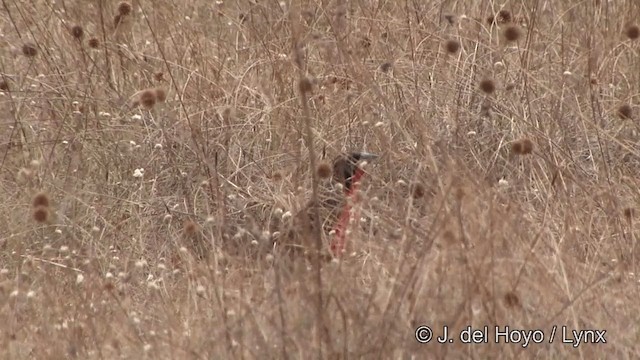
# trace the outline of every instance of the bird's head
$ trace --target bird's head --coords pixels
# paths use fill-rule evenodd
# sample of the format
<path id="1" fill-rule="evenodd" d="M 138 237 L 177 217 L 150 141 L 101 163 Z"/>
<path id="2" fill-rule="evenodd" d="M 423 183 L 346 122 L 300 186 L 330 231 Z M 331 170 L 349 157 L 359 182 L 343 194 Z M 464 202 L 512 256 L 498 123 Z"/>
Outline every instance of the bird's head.
<path id="1" fill-rule="evenodd" d="M 339 155 L 333 162 L 333 176 L 334 180 L 342 184 L 347 192 L 350 190 L 353 183 L 353 180 L 358 170 L 363 170 L 359 168 L 359 163 L 362 161 L 371 161 L 379 157 L 374 154 L 363 152 L 351 152 L 351 153 Z"/>

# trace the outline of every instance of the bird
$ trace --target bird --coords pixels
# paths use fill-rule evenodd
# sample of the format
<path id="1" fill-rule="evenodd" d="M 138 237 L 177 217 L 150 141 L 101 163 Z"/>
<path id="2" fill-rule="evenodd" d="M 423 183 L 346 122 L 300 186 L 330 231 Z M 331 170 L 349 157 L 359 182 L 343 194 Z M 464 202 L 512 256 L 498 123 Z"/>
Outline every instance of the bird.
<path id="1" fill-rule="evenodd" d="M 281 240 L 276 242 L 276 246 L 290 255 L 311 254 L 315 246 L 315 233 L 319 230 L 324 242 L 328 241 L 327 234 L 332 234 L 331 243 L 331 256 L 338 256 L 344 247 L 344 237 L 351 210 L 348 199 L 354 195 L 360 181 L 365 173 L 362 167 L 362 162 L 368 162 L 377 159 L 378 155 L 365 152 L 350 152 L 345 154 L 338 155 L 332 162 L 330 179 L 320 184 L 318 194 L 318 214 L 320 219 L 321 229 L 316 229 L 314 218 L 313 200 L 309 200 L 304 207 L 292 217 L 292 221 Z"/>

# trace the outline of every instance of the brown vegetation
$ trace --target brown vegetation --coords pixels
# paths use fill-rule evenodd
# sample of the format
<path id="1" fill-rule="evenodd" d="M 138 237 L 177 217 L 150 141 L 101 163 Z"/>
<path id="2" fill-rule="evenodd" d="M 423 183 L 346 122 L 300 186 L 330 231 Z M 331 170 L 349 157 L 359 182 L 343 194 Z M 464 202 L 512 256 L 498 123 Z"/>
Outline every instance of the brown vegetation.
<path id="1" fill-rule="evenodd" d="M 630 0 L 573 2 L 562 0 L 482 2 L 474 1 L 166 1 L 32 1 L 3 2 L 0 110 L 0 358 L 78 359 L 383 358 L 638 358 L 638 296 L 640 249 L 637 242 L 640 166 L 636 109 L 640 91 L 639 2 Z M 368 175 L 353 203 L 353 217 L 347 233 L 347 253 L 331 262 L 307 257 L 291 268 L 272 246 L 279 233 L 333 171 L 323 159 L 350 150 L 366 150 L 383 156 L 366 167 Z M 422 324 L 456 335 L 469 325 L 545 331 L 544 344 L 496 344 L 492 333 L 486 345 L 417 343 L 413 333 Z M 606 329 L 607 344 L 573 346 L 561 343 L 560 328 L 553 344 L 547 342 L 554 325 L 575 329 Z M 313 234 L 314 246 L 327 247 L 326 239 Z"/>

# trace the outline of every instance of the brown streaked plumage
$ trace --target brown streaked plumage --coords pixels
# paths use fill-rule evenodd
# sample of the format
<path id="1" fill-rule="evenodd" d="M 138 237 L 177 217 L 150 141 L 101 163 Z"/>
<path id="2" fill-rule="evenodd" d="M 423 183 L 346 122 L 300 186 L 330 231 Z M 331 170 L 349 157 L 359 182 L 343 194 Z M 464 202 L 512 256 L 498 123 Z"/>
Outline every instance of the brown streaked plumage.
<path id="1" fill-rule="evenodd" d="M 328 181 L 323 181 L 320 185 L 318 195 L 318 211 L 322 228 L 320 232 L 324 236 L 330 232 L 343 211 L 348 193 L 352 186 L 353 178 L 359 168 L 359 161 L 374 160 L 377 156 L 369 153 L 353 152 L 346 155 L 341 155 L 335 158 L 332 165 L 332 178 Z M 281 250 L 292 254 L 303 254 L 314 248 L 313 241 L 315 231 L 313 213 L 313 199 L 294 216 L 289 229 L 283 234 L 282 241 L 276 243 Z"/>

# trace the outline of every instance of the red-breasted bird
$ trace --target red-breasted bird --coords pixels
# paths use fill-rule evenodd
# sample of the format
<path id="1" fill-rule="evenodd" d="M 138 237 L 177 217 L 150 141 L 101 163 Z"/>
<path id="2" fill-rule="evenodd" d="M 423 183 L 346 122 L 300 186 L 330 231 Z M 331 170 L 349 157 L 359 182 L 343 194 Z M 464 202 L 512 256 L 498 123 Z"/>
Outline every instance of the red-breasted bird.
<path id="1" fill-rule="evenodd" d="M 345 245 L 345 233 L 351 214 L 351 210 L 349 198 L 354 196 L 360 182 L 365 173 L 361 166 L 362 162 L 375 160 L 378 155 L 362 152 L 353 152 L 336 157 L 332 164 L 332 173 L 331 180 L 320 184 L 318 195 L 318 212 L 322 229 L 315 229 L 314 222 L 313 199 L 295 215 L 288 231 L 284 234 L 281 241 L 276 241 L 276 246 L 287 252 L 304 254 L 315 248 L 315 231 L 321 231 L 322 238 L 329 241 L 331 250 L 333 256 L 339 256 Z M 334 235 L 329 237 L 330 232 Z"/>

